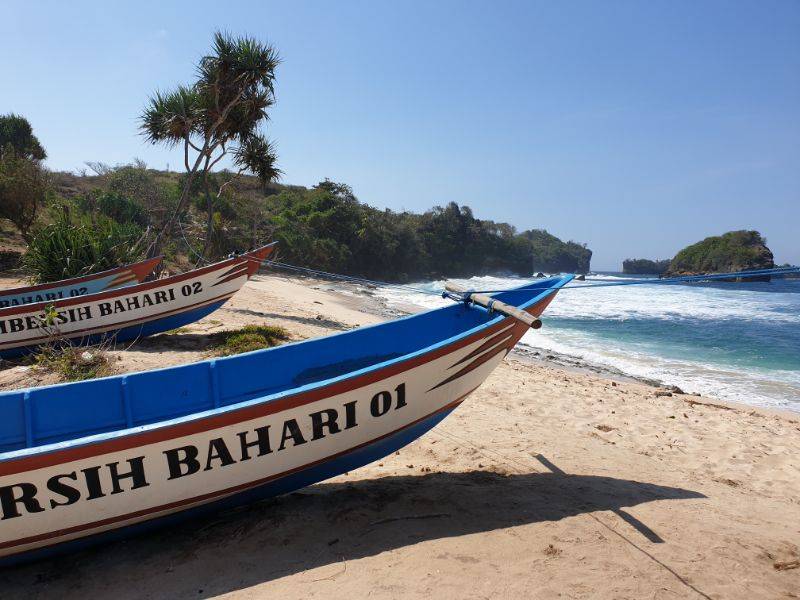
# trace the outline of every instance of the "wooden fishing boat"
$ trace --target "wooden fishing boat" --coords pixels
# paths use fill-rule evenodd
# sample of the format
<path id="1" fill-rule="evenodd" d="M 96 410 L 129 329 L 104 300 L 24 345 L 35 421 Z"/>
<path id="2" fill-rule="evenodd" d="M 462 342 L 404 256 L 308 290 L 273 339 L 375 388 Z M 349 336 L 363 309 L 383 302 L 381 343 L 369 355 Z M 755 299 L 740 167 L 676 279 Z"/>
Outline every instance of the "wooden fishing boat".
<path id="1" fill-rule="evenodd" d="M 51 302 L 64 299 L 98 293 L 109 290 L 141 283 L 161 261 L 163 257 L 157 257 L 136 263 L 76 278 L 68 279 L 31 286 L 0 290 L 0 309 L 15 306 L 40 302 Z"/>
<path id="2" fill-rule="evenodd" d="M 0 561 L 8 563 L 126 535 L 173 520 L 290 491 L 365 465 L 409 443 L 440 422 L 486 379 L 538 317 L 571 275 L 543 280 L 493 296 L 490 310 L 464 303 L 335 335 L 244 354 L 159 370 L 0 394 Z M 520 319 L 496 312 L 504 301 L 525 315 Z"/>
<path id="3" fill-rule="evenodd" d="M 56 340 L 70 340 L 76 342 L 94 342 L 112 335 L 117 342 L 156 334 L 196 321 L 217 309 L 242 287 L 272 251 L 274 244 L 257 249 L 208 266 L 170 277 L 105 292 L 50 302 L 42 302 L 0 309 L 0 357 L 6 358 L 20 355 L 39 345 Z"/>

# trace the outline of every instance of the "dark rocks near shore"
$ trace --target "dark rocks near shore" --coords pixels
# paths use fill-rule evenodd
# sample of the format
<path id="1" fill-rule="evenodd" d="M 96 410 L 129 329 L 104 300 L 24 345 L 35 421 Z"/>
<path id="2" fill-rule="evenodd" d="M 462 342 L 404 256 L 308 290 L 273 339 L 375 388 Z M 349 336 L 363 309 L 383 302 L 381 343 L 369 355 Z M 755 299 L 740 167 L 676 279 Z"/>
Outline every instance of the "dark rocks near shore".
<path id="1" fill-rule="evenodd" d="M 653 275 L 661 275 L 668 269 L 671 261 L 669 259 L 663 260 L 635 259 L 627 259 L 623 261 L 623 273 L 628 274 Z"/>

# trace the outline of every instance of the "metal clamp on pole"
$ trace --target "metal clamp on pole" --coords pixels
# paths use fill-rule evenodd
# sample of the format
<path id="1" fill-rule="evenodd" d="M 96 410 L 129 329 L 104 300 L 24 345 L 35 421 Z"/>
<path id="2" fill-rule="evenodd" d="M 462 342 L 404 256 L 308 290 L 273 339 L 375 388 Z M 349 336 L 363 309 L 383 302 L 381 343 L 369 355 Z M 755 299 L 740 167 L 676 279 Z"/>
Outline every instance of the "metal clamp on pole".
<path id="1" fill-rule="evenodd" d="M 512 317 L 524 323 L 533 329 L 539 329 L 543 325 L 540 319 L 516 307 L 510 305 L 484 294 L 471 292 L 451 283 L 446 283 L 445 286 L 447 297 L 460 300 L 466 303 L 471 303 L 476 304 L 485 308 L 491 313 L 496 312 Z"/>

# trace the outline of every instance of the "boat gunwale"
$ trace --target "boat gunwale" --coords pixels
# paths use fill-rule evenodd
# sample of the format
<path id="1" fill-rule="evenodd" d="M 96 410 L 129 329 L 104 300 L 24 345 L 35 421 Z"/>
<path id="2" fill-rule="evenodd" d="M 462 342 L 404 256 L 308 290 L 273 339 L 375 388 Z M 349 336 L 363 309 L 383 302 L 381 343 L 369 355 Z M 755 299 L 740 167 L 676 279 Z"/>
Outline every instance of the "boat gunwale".
<path id="1" fill-rule="evenodd" d="M 203 411 L 194 412 L 164 420 L 133 427 L 128 427 L 10 451 L 0 452 L 0 466 L 20 460 L 33 459 L 45 455 L 113 441 L 117 439 L 139 435 L 188 424 L 192 422 L 217 417 L 263 404 L 275 402 L 288 397 L 308 393 L 408 361 L 448 346 L 498 324 L 509 317 L 500 314 L 494 318 L 445 339 L 397 357 L 319 381 L 261 396 L 258 390 L 251 391 L 256 397 Z M 192 363 L 173 365 L 156 369 L 126 373 L 96 379 L 91 381 L 124 380 L 128 377 L 144 373 L 156 373 L 204 363 L 210 366 L 222 361 L 229 361 L 258 353 L 265 353 L 312 342 L 321 338 L 314 338 L 290 343 L 276 347 L 257 350 L 226 357 L 206 359 Z M 554 295 L 575 276 L 570 274 L 557 276 L 509 289 L 502 292 L 521 292 L 533 284 L 552 281 L 552 285 L 535 288 L 536 294 L 517 306 L 524 309 L 544 300 L 548 295 Z M 389 324 L 413 319 L 432 312 L 457 306 L 439 307 L 387 321 L 363 326 L 355 330 L 339 332 L 323 337 L 329 339 L 347 335 L 357 331 L 376 328 Z M 16 395 L 38 389 L 51 389 L 84 384 L 88 382 L 64 382 L 51 385 L 0 392 L 0 402 L 5 396 Z M 488 313 L 487 309 L 474 305 L 468 310 L 478 310 Z M 8 473 L 0 469 L 0 477 Z M 183 437 L 183 433 L 174 437 Z"/>

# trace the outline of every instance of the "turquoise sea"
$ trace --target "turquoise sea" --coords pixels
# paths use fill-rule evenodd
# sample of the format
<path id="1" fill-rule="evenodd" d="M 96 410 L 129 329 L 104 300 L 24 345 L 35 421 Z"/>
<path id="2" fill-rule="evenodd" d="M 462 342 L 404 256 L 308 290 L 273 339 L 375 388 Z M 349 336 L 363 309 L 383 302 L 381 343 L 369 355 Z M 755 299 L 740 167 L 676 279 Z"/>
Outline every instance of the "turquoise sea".
<path id="1" fill-rule="evenodd" d="M 800 412 L 800 280 L 776 280 L 771 282 L 662 285 L 642 285 L 565 290 L 560 293 L 544 314 L 544 328 L 526 334 L 522 341 L 525 346 L 573 356 L 585 362 L 616 369 L 633 376 L 655 379 L 691 392 L 753 405 L 788 409 Z M 427 307 L 440 306 L 450 302 L 433 296 L 404 290 L 387 289 L 379 291 L 389 305 L 409 302 Z M 512 277 L 478 277 L 456 282 L 473 289 L 501 289 L 517 285 L 526 280 Z M 614 273 L 603 273 L 587 277 L 588 285 L 637 278 Z M 432 290 L 441 290 L 443 281 L 414 284 Z"/>

